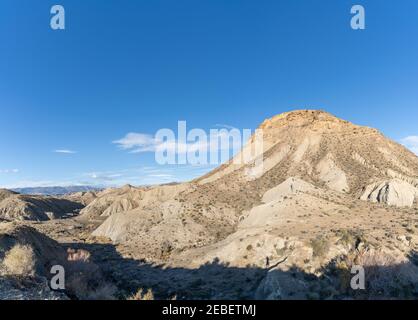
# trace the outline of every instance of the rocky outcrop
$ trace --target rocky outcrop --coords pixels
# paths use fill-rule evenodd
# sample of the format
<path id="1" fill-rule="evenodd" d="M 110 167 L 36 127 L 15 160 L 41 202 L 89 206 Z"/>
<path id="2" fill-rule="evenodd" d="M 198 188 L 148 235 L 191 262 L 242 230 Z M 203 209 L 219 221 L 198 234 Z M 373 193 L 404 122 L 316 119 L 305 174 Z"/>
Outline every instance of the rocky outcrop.
<path id="1" fill-rule="evenodd" d="M 369 201 L 374 202 L 382 203 L 393 206 L 404 207 L 411 207 L 418 196 L 418 188 L 417 188 L 406 182 L 399 179 L 392 179 L 386 181 L 374 183 L 366 187 L 360 199 Z"/>

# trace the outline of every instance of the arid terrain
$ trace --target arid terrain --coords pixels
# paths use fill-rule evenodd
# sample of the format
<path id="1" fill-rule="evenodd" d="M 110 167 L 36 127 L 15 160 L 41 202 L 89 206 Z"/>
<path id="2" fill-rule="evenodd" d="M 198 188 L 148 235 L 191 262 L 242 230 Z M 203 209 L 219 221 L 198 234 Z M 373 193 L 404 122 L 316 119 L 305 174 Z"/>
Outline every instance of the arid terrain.
<path id="1" fill-rule="evenodd" d="M 235 164 L 232 160 L 204 176 L 186 183 L 146 187 L 125 186 L 121 188 L 82 192 L 59 196 L 22 195 L 8 190 L 0 190 L 0 299 L 353 299 L 413 299 L 418 297 L 418 157 L 401 145 L 387 138 L 376 129 L 356 125 L 323 111 L 302 110 L 285 113 L 264 121 L 259 128 L 263 130 L 264 144 L 262 174 L 256 177 L 248 175 L 251 165 Z M 64 265 L 66 272 L 66 289 L 58 292 L 49 289 L 50 267 L 57 264 Z M 353 290 L 350 286 L 352 265 L 365 267 L 366 290 Z M 245 148 L 250 148 L 255 139 L 251 139 Z"/>

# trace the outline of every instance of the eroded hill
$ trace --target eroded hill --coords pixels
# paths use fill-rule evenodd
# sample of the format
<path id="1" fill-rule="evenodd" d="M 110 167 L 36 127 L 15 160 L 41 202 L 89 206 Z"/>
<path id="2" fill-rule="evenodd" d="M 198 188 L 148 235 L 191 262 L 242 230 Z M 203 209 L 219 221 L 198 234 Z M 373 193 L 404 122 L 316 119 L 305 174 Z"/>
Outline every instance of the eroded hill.
<path id="1" fill-rule="evenodd" d="M 23 195 L 3 189 L 4 190 L 0 190 L 0 219 L 11 221 L 18 220 L 29 220 L 42 221 L 59 218 L 74 214 L 83 208 L 82 197 L 78 196 L 72 196 L 68 199 L 64 197 L 57 197 L 39 196 Z"/>

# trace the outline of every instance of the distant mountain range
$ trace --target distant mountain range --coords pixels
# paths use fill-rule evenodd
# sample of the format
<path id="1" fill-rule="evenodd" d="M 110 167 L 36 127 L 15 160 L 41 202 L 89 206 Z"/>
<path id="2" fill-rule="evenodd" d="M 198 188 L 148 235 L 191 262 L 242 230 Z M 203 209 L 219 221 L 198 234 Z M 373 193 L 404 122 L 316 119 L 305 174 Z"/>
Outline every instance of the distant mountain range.
<path id="1" fill-rule="evenodd" d="M 10 189 L 13 191 L 17 192 L 21 194 L 40 195 L 61 195 L 78 192 L 97 191 L 103 190 L 102 189 L 102 188 L 90 186 L 69 186 L 65 187 L 57 186 L 53 186 L 49 187 L 34 187 L 20 188 Z"/>

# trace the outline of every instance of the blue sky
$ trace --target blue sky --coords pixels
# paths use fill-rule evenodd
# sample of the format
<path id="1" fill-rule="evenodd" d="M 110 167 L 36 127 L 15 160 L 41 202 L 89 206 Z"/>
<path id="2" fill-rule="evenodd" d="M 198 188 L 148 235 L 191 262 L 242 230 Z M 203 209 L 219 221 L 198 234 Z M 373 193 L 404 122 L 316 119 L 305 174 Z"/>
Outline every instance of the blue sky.
<path id="1" fill-rule="evenodd" d="M 145 184 L 189 179 L 208 171 L 206 167 L 160 166 L 154 162 L 154 153 L 130 153 L 111 142 L 121 139 L 131 132 L 153 134 L 160 128 L 176 128 L 178 120 L 186 120 L 189 128 L 211 129 L 218 124 L 255 129 L 264 119 L 285 111 L 308 108 L 323 109 L 355 123 L 375 127 L 391 138 L 400 141 L 408 136 L 409 147 L 418 149 L 418 72 L 418 0 L 387 1 L 371 0 L 348 1 L 344 0 L 180 0 L 176 1 L 110 0 L 61 0 L 55 1 L 1 0 L 0 9 L 0 187 L 77 184 Z M 50 7 L 55 4 L 64 5 L 66 12 L 66 31 L 53 31 L 50 27 Z M 355 31 L 350 28 L 350 7 L 360 3 L 366 8 L 366 30 Z"/>

